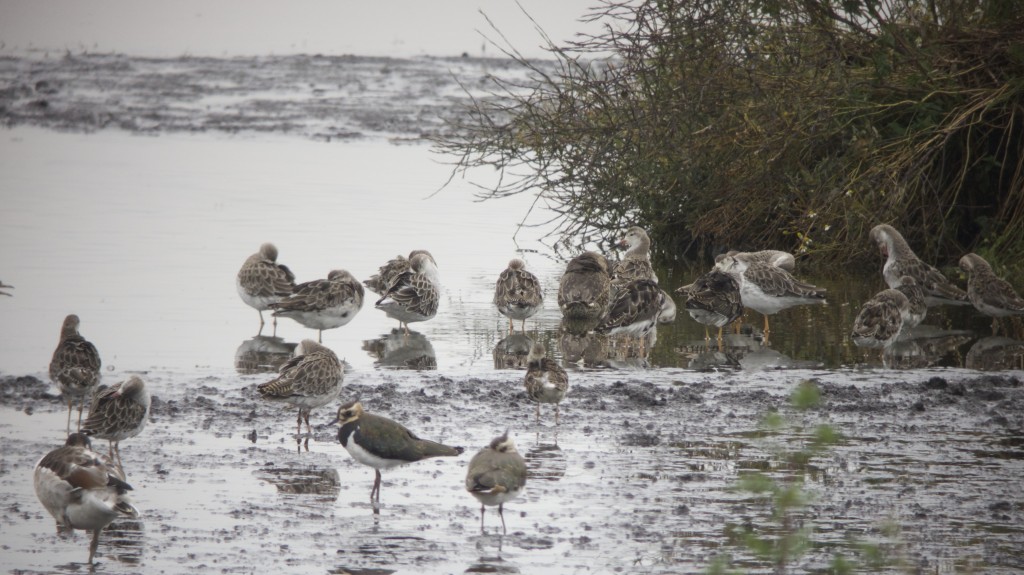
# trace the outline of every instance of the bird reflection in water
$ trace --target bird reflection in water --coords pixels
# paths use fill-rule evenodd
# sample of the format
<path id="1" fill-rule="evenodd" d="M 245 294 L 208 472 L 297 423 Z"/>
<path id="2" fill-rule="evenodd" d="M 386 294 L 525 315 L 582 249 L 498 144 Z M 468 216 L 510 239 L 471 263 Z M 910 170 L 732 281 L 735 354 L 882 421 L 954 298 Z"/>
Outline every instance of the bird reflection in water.
<path id="1" fill-rule="evenodd" d="M 276 371 L 292 357 L 297 344 L 284 341 L 282 337 L 256 336 L 242 342 L 235 352 L 235 367 L 238 373 L 243 374 L 271 373 Z"/>
<path id="2" fill-rule="evenodd" d="M 972 345 L 966 355 L 965 362 L 965 367 L 983 371 L 1017 370 L 1024 369 L 1024 342 L 1001 336 L 991 336 L 979 340 Z"/>
<path id="3" fill-rule="evenodd" d="M 528 361 L 528 357 L 530 349 L 535 342 L 532 338 L 522 333 L 514 333 L 498 341 L 493 351 L 494 369 L 526 369 Z"/>
<path id="4" fill-rule="evenodd" d="M 279 494 L 296 495 L 312 495 L 316 501 L 327 503 L 335 503 L 340 493 L 340 477 L 336 469 L 312 466 L 280 467 L 266 466 L 253 472 L 254 476 L 258 479 L 274 485 Z"/>
<path id="5" fill-rule="evenodd" d="M 894 345 L 889 349 L 888 366 L 893 369 L 913 369 L 944 365 L 960 365 L 960 347 L 973 339 L 973 332 L 966 330 L 947 330 L 928 325 L 919 325 L 902 333 Z"/>
<path id="6" fill-rule="evenodd" d="M 138 518 L 126 518 L 112 523 L 104 530 L 101 545 L 109 548 L 105 556 L 113 559 L 120 563 L 128 565 L 137 565 L 141 563 L 144 548 L 143 544 L 144 536 L 144 522 Z"/>
<path id="7" fill-rule="evenodd" d="M 564 453 L 557 443 L 557 429 L 553 438 L 554 443 L 541 443 L 541 434 L 537 433 L 536 444 L 527 451 L 524 457 L 529 471 L 529 480 L 558 481 L 564 477 L 567 469 L 567 461 Z"/>
<path id="8" fill-rule="evenodd" d="M 430 370 L 437 369 L 436 355 L 433 346 L 427 337 L 419 332 L 411 331 L 407 334 L 402 330 L 396 328 L 377 339 L 363 341 L 362 349 L 375 359 L 377 366 L 397 369 Z"/>
<path id="9" fill-rule="evenodd" d="M 609 357 L 608 337 L 593 332 L 600 319 L 584 320 L 563 318 L 560 323 L 558 332 L 559 336 L 558 344 L 563 364 L 568 365 L 581 363 L 586 367 L 600 367 L 606 365 Z"/>

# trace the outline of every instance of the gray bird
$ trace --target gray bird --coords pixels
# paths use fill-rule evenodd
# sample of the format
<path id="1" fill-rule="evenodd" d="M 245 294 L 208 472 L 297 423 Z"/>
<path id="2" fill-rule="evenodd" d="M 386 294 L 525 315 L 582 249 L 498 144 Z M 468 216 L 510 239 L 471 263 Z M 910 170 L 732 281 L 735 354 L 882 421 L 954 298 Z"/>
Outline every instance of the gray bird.
<path id="1" fill-rule="evenodd" d="M 528 397 L 533 401 L 537 403 L 536 416 L 539 421 L 540 415 L 541 403 L 555 404 L 555 420 L 557 425 L 559 418 L 559 403 L 564 399 L 569 386 L 567 372 L 553 360 L 547 357 L 545 347 L 539 342 L 533 344 L 527 358 L 527 372 L 525 376 L 524 383 Z"/>
<path id="2" fill-rule="evenodd" d="M 379 501 L 382 469 L 388 469 L 429 458 L 443 456 L 456 456 L 464 452 L 464 448 L 448 446 L 432 441 L 421 439 L 399 423 L 385 417 L 365 412 L 359 401 L 353 401 L 341 406 L 338 410 L 335 422 L 341 425 L 338 435 L 339 441 L 357 462 L 375 469 L 375 479 L 370 495 L 371 501 Z"/>
<path id="3" fill-rule="evenodd" d="M 69 314 L 63 321 L 59 343 L 54 351 L 49 367 L 50 378 L 59 388 L 68 405 L 67 433 L 70 433 L 70 422 L 73 400 L 80 399 L 79 410 L 78 429 L 81 429 L 82 415 L 85 399 L 99 384 L 100 378 L 101 359 L 95 346 L 79 334 L 80 319 L 76 314 Z"/>
<path id="4" fill-rule="evenodd" d="M 572 320 L 596 320 L 604 315 L 610 300 L 611 278 L 606 258 L 595 252 L 586 252 L 570 260 L 563 275 L 560 280 L 558 294 L 558 303 L 564 318 Z"/>
<path id="5" fill-rule="evenodd" d="M 998 318 L 1016 315 L 1024 315 L 1024 301 L 1009 283 L 995 275 L 990 265 L 981 257 L 973 252 L 962 257 L 959 262 L 959 267 L 968 274 L 968 296 L 971 303 L 978 311 L 993 318 L 992 323 L 993 336 L 998 333 Z"/>
<path id="6" fill-rule="evenodd" d="M 536 276 L 525 269 L 525 262 L 519 258 L 513 258 L 508 264 L 507 268 L 501 272 L 495 286 L 494 303 L 500 313 L 509 319 L 509 333 L 514 331 L 513 320 L 522 320 L 522 331 L 525 332 L 525 320 L 534 315 L 541 309 L 543 302 L 543 295 L 540 283 Z"/>
<path id="7" fill-rule="evenodd" d="M 334 401 L 340 394 L 343 385 L 344 369 L 336 354 L 328 348 L 310 339 L 306 339 L 296 348 L 294 357 L 281 367 L 278 377 L 271 381 L 257 386 L 258 393 L 265 399 L 272 401 L 281 401 L 298 408 L 297 425 L 297 434 L 301 434 L 301 424 L 305 421 L 308 435 L 312 435 L 309 419 L 311 410 Z"/>
<path id="8" fill-rule="evenodd" d="M 924 291 L 926 304 L 930 307 L 943 304 L 962 305 L 969 305 L 968 294 L 953 284 L 940 272 L 932 266 L 921 261 L 909 246 L 901 234 L 891 226 L 883 224 L 874 227 L 869 234 L 886 260 L 883 266 L 883 276 L 887 285 L 894 289 L 901 285 L 900 277 L 911 276 Z"/>
<path id="9" fill-rule="evenodd" d="M 485 506 L 498 506 L 498 512 L 502 522 L 503 532 L 507 533 L 503 512 L 503 504 L 519 496 L 523 491 L 527 477 L 527 468 L 525 460 L 517 451 L 513 441 L 506 430 L 504 434 L 493 439 L 489 445 L 478 452 L 469 463 L 465 482 L 466 490 L 481 503 L 481 530 L 483 530 Z"/>
<path id="10" fill-rule="evenodd" d="M 258 252 L 248 257 L 240 269 L 236 277 L 236 288 L 243 302 L 257 310 L 260 317 L 260 328 L 257 335 L 261 334 L 264 326 L 262 311 L 270 309 L 270 305 L 278 302 L 290 295 L 295 287 L 295 276 L 286 266 L 277 263 L 278 249 L 271 243 L 263 243 Z M 276 336 L 276 318 L 273 319 L 274 335 Z"/>
<path id="11" fill-rule="evenodd" d="M 148 419 L 151 402 L 151 397 L 142 379 L 133 375 L 127 381 L 118 383 L 112 386 L 99 388 L 93 396 L 88 416 L 82 426 L 82 432 L 90 436 L 108 440 L 108 447 L 111 457 L 116 457 L 118 467 L 122 468 L 119 446 L 120 441 L 139 435 L 144 428 Z"/>

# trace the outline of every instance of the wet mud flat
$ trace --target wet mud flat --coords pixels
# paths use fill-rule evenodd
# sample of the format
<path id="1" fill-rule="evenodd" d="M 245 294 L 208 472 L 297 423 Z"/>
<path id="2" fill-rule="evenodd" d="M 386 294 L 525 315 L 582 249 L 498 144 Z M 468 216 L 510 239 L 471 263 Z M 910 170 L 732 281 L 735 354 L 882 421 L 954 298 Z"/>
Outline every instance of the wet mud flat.
<path id="1" fill-rule="evenodd" d="M 508 59 L 423 57 L 406 59 L 362 56 L 291 55 L 287 56 L 144 58 L 118 54 L 69 53 L 0 57 L 0 126 L 34 125 L 64 131 L 94 131 L 113 128 L 139 134 L 220 132 L 286 134 L 326 141 L 382 136 L 416 140 L 445 131 L 447 122 L 461 113 L 469 94 L 484 97 L 496 77 L 522 85 L 530 85 L 523 68 Z M 553 64 L 538 62 L 540 69 Z"/>
<path id="2" fill-rule="evenodd" d="M 546 405 L 539 424 L 521 386 L 522 371 L 500 369 L 485 377 L 429 371 L 375 369 L 347 374 L 343 399 L 360 398 L 367 410 L 401 421 L 420 436 L 467 447 L 463 456 L 425 461 L 385 472 L 379 510 L 369 504 L 373 470 L 355 463 L 338 443 L 328 407 L 313 411 L 314 433 L 306 448 L 296 442 L 294 411 L 260 401 L 254 388 L 272 375 L 152 370 L 142 374 L 154 395 L 151 421 L 141 436 L 122 443 L 121 451 L 141 519 L 114 524 L 100 539 L 98 571 L 114 573 L 457 573 L 694 573 L 703 572 L 718 555 L 730 555 L 733 566 L 748 572 L 772 572 L 771 563 L 754 555 L 736 536 L 739 531 L 777 537 L 783 533 L 767 500 L 734 488 L 739 477 L 754 472 L 800 484 L 808 503 L 794 514 L 792 529 L 806 529 L 809 551 L 789 564 L 790 572 L 824 571 L 837 553 L 860 565 L 859 572 L 1018 573 L 1024 566 L 1024 502 L 1019 495 L 1024 462 L 1024 372 L 982 374 L 966 370 L 700 372 L 670 369 L 646 371 L 574 370 L 558 427 Z M 31 472 L 38 458 L 61 442 L 67 410 L 42 375 L 0 378 L 0 500 L 3 570 L 19 573 L 86 572 L 87 536 L 61 538 L 31 489 Z M 482 531 L 478 504 L 462 489 L 465 467 L 473 453 L 508 427 L 531 470 L 525 494 L 506 505 L 507 534 L 502 535 L 496 511 L 488 508 Z M 805 444 L 817 424 L 830 423 L 843 439 L 798 468 L 778 454 Z M 789 403 L 794 388 L 810 379 L 822 393 L 819 408 L 797 412 Z M 789 424 L 769 433 L 759 424 L 765 414 L 775 411 Z M 869 564 L 865 545 L 883 558 Z"/>

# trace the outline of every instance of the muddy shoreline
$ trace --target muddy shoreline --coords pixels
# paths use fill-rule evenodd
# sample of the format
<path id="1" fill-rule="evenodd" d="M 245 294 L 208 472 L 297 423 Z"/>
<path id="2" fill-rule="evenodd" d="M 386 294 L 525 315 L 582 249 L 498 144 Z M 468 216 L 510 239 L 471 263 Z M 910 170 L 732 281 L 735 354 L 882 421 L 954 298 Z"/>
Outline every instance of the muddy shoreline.
<path id="1" fill-rule="evenodd" d="M 1023 568 L 1024 506 L 1018 495 L 1024 456 L 1024 385 L 1021 372 L 982 375 L 963 370 L 935 370 L 925 373 L 792 371 L 700 373 L 673 369 L 654 372 L 572 371 L 572 386 L 557 430 L 548 411 L 538 424 L 520 384 L 521 372 L 503 369 L 490 377 L 453 376 L 431 372 L 385 370 L 348 374 L 343 399 L 357 397 L 371 410 L 404 422 L 420 435 L 468 447 L 458 460 L 423 462 L 386 473 L 379 514 L 368 503 L 373 470 L 355 464 L 336 442 L 328 408 L 313 413 L 314 433 L 307 452 L 295 446 L 294 414 L 259 400 L 254 389 L 267 375 L 144 373 L 154 393 L 151 421 L 143 435 L 121 445 L 143 515 L 137 526 L 116 529 L 99 546 L 105 572 L 179 572 L 183 569 L 216 568 L 226 572 L 259 572 L 270 566 L 283 572 L 376 573 L 409 572 L 702 572 L 716 555 L 729 554 L 737 567 L 760 573 L 768 568 L 728 534 L 738 526 L 771 532 L 771 506 L 733 488 L 738 476 L 755 469 L 781 479 L 796 475 L 773 451 L 772 442 L 804 442 L 808 428 L 824 420 L 845 437 L 800 474 L 812 501 L 798 516 L 811 530 L 812 549 L 791 567 L 798 573 L 824 568 L 836 552 L 857 561 L 857 544 L 875 541 L 888 555 L 884 571 L 1011 573 Z M 49 383 L 32 376 L 0 378 L 0 411 L 5 422 L 2 484 L 4 508 L 19 510 L 3 519 L 16 572 L 77 570 L 85 557 L 84 536 L 66 542 L 49 533 L 53 523 L 31 493 L 30 467 L 62 434 L 65 408 Z M 499 536 L 497 516 L 489 510 L 481 533 L 478 508 L 460 485 L 470 455 L 504 428 L 510 427 L 531 469 L 527 495 L 507 505 L 508 536 Z M 788 403 L 792 389 L 809 378 L 822 390 L 820 408 L 796 413 Z M 758 428 L 759 418 L 775 410 L 793 425 L 766 439 Z M 67 562 L 54 565 L 52 554 Z"/>
<path id="2" fill-rule="evenodd" d="M 145 58 L 119 54 L 69 53 L 31 57 L 0 56 L 0 126 L 34 125 L 61 131 L 121 130 L 138 134 L 219 132 L 228 134 L 265 133 L 292 135 L 325 141 L 380 137 L 418 140 L 444 132 L 468 100 L 468 92 L 479 98 L 493 87 L 493 77 L 520 82 L 527 75 L 509 59 L 423 57 L 406 59 L 384 57 L 304 55 L 214 58 L 203 57 Z"/>

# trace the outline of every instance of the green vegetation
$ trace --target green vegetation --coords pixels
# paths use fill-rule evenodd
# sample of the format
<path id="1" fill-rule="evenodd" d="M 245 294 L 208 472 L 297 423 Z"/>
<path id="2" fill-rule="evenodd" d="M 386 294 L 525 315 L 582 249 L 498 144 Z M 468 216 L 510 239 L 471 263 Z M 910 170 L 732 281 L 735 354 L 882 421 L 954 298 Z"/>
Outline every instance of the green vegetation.
<path id="1" fill-rule="evenodd" d="M 662 257 L 705 258 L 725 248 L 756 249 L 768 247 L 806 253 L 823 263 L 877 262 L 878 257 L 866 234 L 873 225 L 886 221 L 901 230 L 923 259 L 954 262 L 964 253 L 975 250 L 996 263 L 1018 263 L 1024 256 L 1024 0 L 648 0 L 637 3 L 604 2 L 588 15 L 608 23 L 603 34 L 551 49 L 556 68 L 519 58 L 537 84 L 517 85 L 496 81 L 489 97 L 478 97 L 434 146 L 454 160 L 456 172 L 482 166 L 499 169 L 504 177 L 496 187 L 481 190 L 483 198 L 537 192 L 560 216 L 555 246 L 571 249 L 633 222 L 646 227 Z"/>

